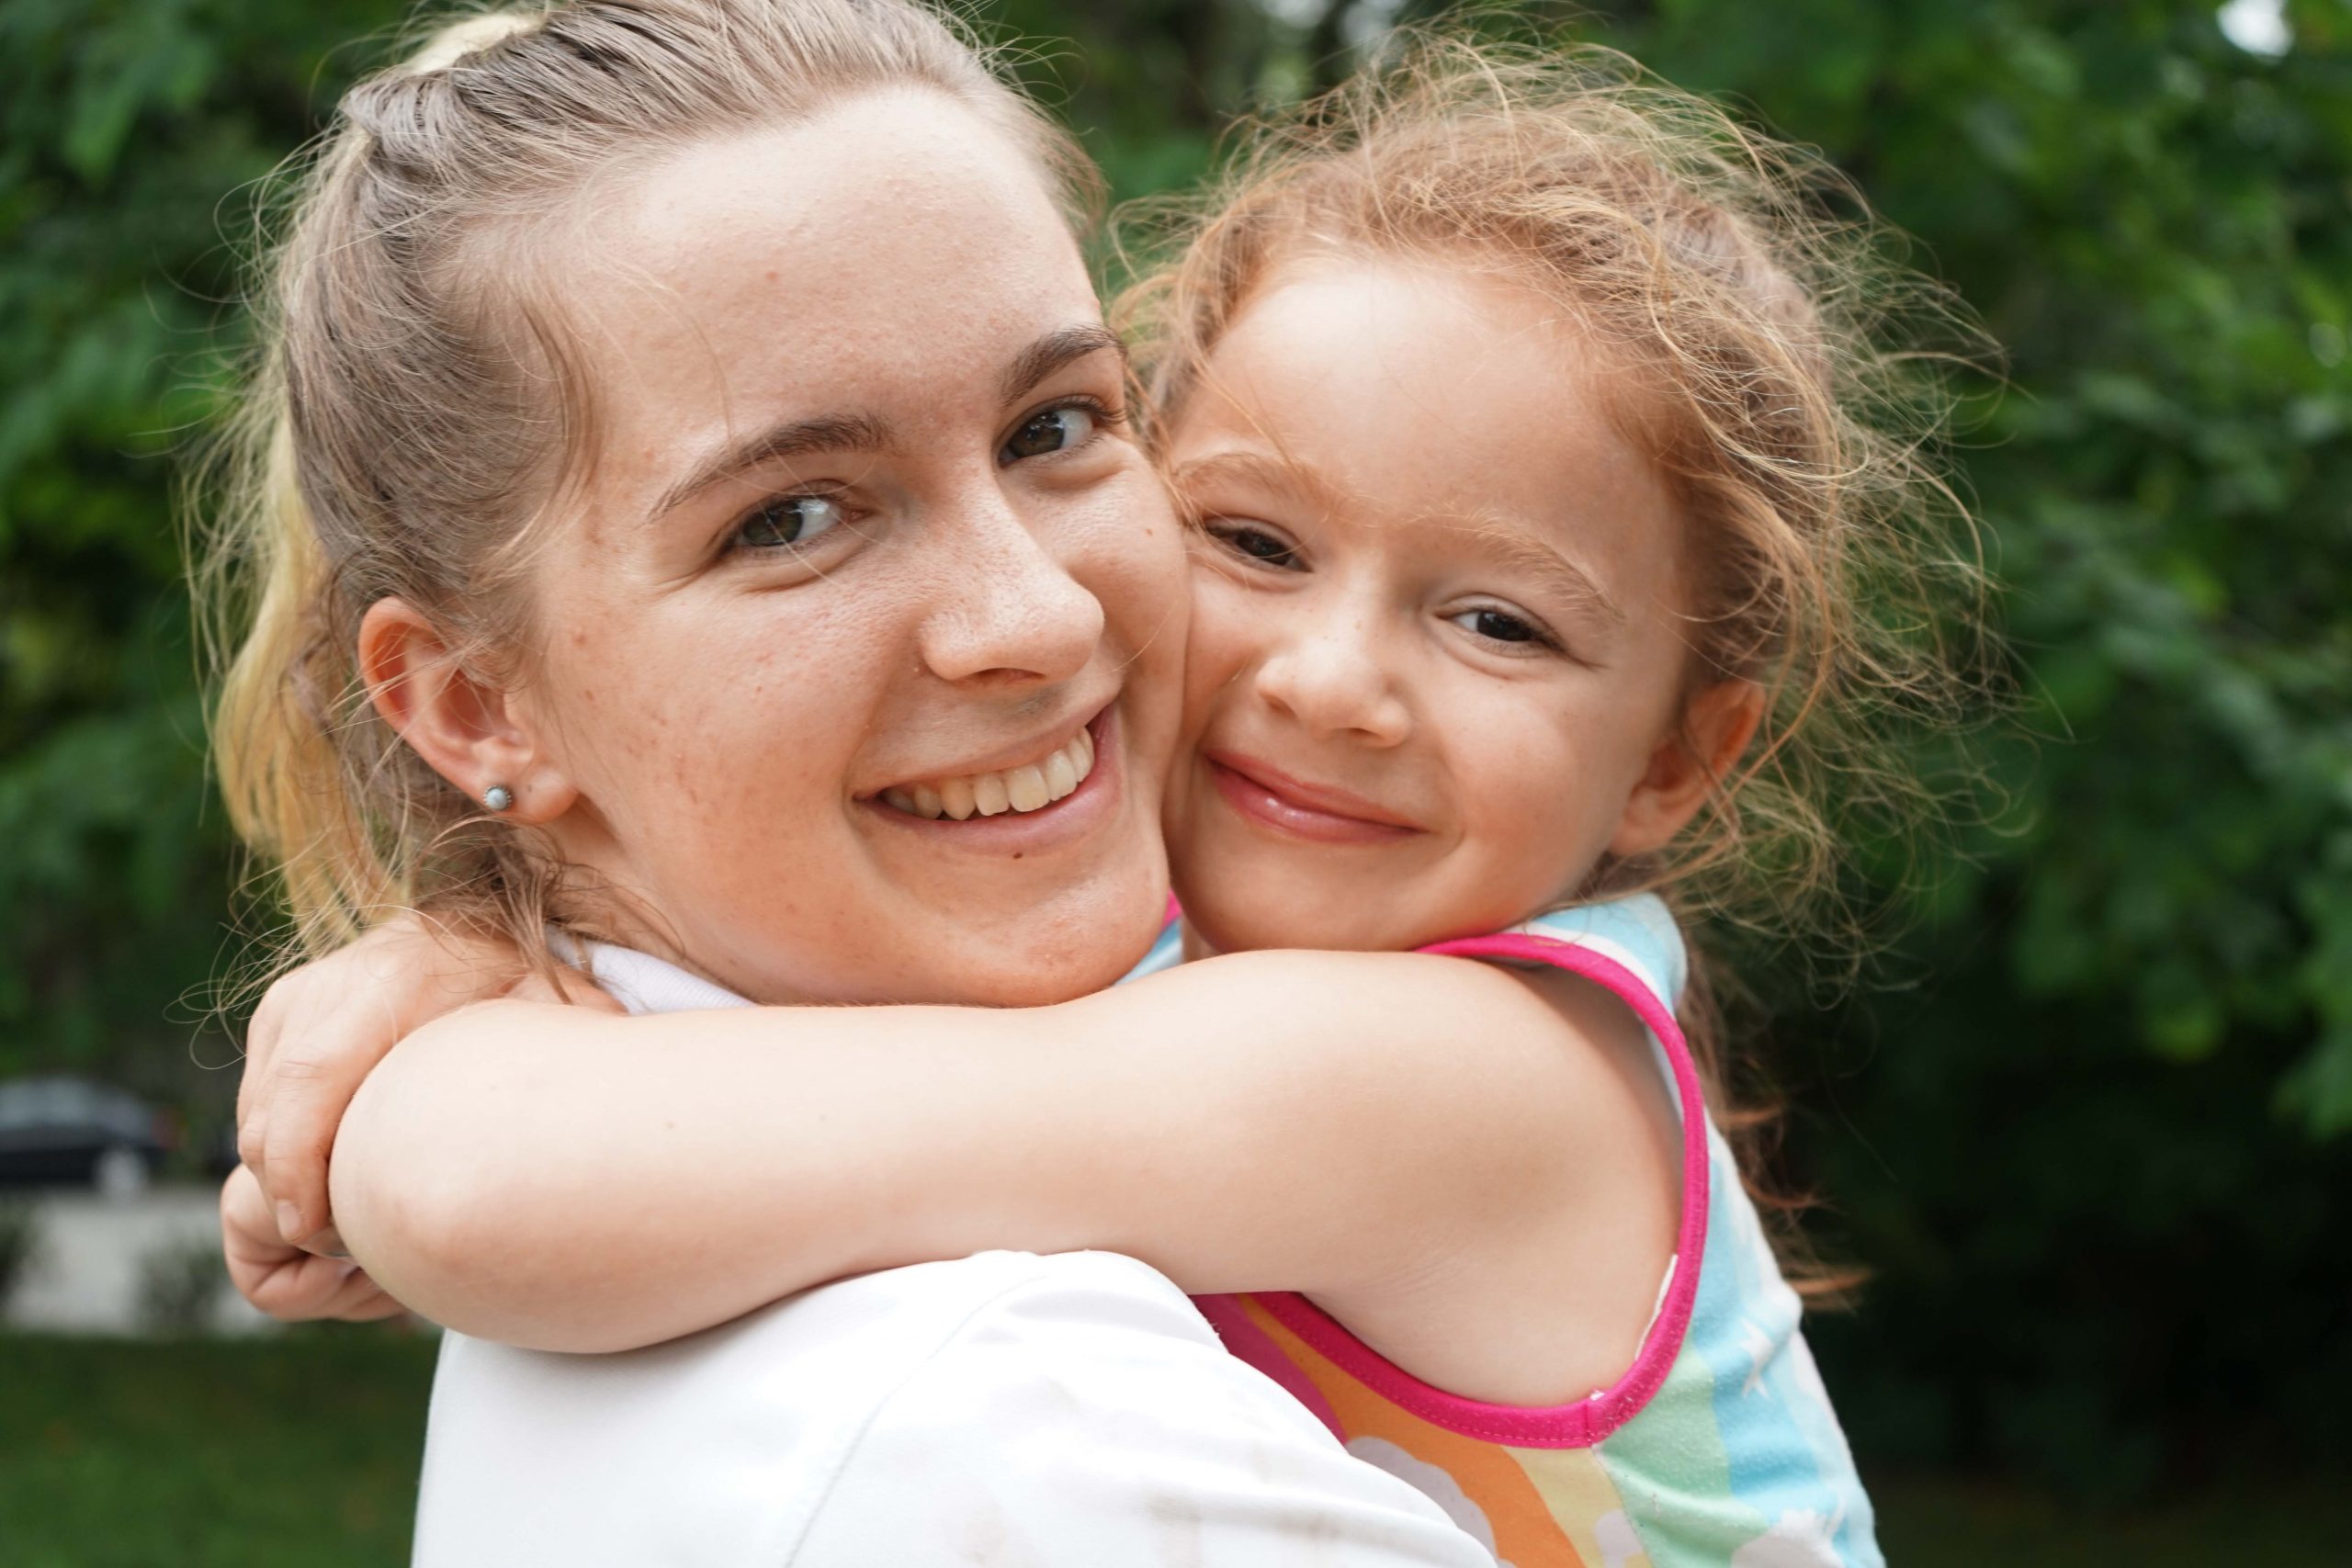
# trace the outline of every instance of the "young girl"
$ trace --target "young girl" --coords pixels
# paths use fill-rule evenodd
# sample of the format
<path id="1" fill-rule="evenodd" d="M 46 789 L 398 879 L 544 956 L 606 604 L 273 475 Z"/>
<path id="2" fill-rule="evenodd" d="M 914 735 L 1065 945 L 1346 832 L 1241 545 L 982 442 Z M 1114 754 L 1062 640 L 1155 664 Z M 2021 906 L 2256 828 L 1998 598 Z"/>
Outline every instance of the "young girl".
<path id="1" fill-rule="evenodd" d="M 1817 169 L 1600 57 L 1531 59 L 1442 44 L 1422 49 L 1261 141 L 1223 197 L 1129 301 L 1156 447 L 1196 525 L 1184 730 L 1164 815 L 1182 913 L 1127 987 L 1049 1009 L 760 1009 L 650 954 L 591 943 L 585 967 L 639 1018 L 499 1001 L 427 1024 L 383 1059 L 345 1115 L 332 1173 L 340 1230 L 386 1291 L 466 1333 L 557 1348 L 622 1349 L 697 1328 L 838 1275 L 995 1247 L 1127 1251 L 1193 1291 L 1229 1347 L 1297 1395 L 1361 1458 L 1411 1480 L 1508 1563 L 1877 1563 L 1870 1510 L 1731 1151 L 1711 1120 L 1690 957 L 1662 892 L 1722 908 L 1746 875 L 1780 897 L 1819 881 L 1824 816 L 1799 784 L 1851 758 L 1860 708 L 1933 672 L 1895 632 L 1917 607 L 1916 529 L 1938 492 L 1903 446 L 1863 421 L 1886 364 L 1864 320 L 1860 237 L 1816 214 Z M 1095 753 L 1086 728 L 1006 769 L 888 784 L 863 803 L 942 834 L 1082 793 Z M 855 481 L 809 479 L 786 503 L 847 514 Z"/>

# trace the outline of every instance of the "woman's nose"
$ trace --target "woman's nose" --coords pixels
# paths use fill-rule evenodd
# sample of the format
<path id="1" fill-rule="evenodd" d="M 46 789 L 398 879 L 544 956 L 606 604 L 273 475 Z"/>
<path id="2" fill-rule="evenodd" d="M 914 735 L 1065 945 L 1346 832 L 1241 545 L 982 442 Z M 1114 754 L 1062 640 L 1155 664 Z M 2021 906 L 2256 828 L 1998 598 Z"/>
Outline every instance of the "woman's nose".
<path id="1" fill-rule="evenodd" d="M 1366 622 L 1359 614 L 1341 614 L 1324 618 L 1282 644 L 1260 664 L 1256 682 L 1261 697 L 1319 737 L 1351 736 L 1360 742 L 1384 748 L 1398 744 L 1411 733 L 1411 712 Z"/>
<path id="2" fill-rule="evenodd" d="M 956 543 L 942 562 L 945 585 L 924 621 L 919 637 L 920 655 L 930 672 L 947 682 L 1048 682 L 1070 679 L 1084 670 L 1104 633 L 1104 612 L 1097 597 L 1073 576 L 1048 533 L 1042 536 L 992 485 L 960 505 L 952 532 Z"/>

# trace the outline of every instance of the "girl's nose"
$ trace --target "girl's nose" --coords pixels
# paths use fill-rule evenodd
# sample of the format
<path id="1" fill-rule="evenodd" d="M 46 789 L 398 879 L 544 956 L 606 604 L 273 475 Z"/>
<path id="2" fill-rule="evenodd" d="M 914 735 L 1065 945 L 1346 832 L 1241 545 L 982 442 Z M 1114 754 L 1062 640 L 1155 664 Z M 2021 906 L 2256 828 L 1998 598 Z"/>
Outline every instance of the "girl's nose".
<path id="1" fill-rule="evenodd" d="M 922 622 L 918 637 L 919 654 L 930 672 L 950 682 L 1044 683 L 1071 679 L 1085 668 L 1104 634 L 1104 610 L 1094 594 L 1075 578 L 1048 538 L 1041 539 L 994 485 L 985 485 L 961 508 L 951 530 L 954 545 L 938 563 L 944 584 Z"/>
<path id="2" fill-rule="evenodd" d="M 1256 679 L 1260 697 L 1320 737 L 1351 737 L 1361 743 L 1384 748 L 1400 744 L 1412 731 L 1411 712 L 1391 671 L 1384 664 L 1382 649 L 1363 615 L 1343 613 L 1324 618 L 1282 644 L 1260 663 Z"/>

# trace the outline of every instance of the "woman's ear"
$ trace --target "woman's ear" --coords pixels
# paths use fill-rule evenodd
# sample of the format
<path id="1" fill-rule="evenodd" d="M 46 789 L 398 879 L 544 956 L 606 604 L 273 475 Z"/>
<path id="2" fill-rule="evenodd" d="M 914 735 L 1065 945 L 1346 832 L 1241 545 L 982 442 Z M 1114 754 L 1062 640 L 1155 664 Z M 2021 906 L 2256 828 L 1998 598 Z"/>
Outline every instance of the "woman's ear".
<path id="1" fill-rule="evenodd" d="M 506 692 L 479 681 L 458 660 L 438 625 L 401 597 L 386 597 L 372 604 L 363 616 L 357 642 L 357 670 L 377 712 L 429 766 L 469 798 L 481 804 L 494 786 L 507 790 L 512 801 L 498 814 L 514 822 L 539 823 L 561 815 L 577 798 L 577 788 L 546 756 L 531 724 Z"/>
<path id="2" fill-rule="evenodd" d="M 1736 767 L 1760 723 L 1764 707 L 1764 688 L 1754 681 L 1733 678 L 1704 688 L 1686 703 L 1680 722 L 1655 749 L 1645 773 L 1628 800 L 1609 850 L 1621 858 L 1646 853 L 1663 847 L 1694 817 L 1710 794 Z"/>

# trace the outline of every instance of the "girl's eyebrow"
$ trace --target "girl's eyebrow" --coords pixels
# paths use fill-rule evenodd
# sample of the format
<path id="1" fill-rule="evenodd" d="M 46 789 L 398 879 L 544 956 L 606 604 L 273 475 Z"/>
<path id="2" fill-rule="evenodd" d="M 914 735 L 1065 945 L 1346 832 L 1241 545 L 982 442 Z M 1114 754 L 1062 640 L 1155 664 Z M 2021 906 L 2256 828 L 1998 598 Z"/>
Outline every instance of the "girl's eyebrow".
<path id="1" fill-rule="evenodd" d="M 1623 626 L 1627 617 L 1590 574 L 1536 531 L 1520 523 L 1499 518 L 1479 518 L 1453 522 L 1450 525 L 1479 541 L 1480 552 L 1501 570 L 1527 573 L 1543 589 L 1556 595 L 1580 611 L 1595 615 L 1613 628 Z"/>
<path id="2" fill-rule="evenodd" d="M 1178 464 L 1171 469 L 1169 482 L 1181 493 L 1192 486 L 1220 479 L 1272 490 L 1327 513 L 1343 510 L 1345 499 L 1317 472 L 1300 464 L 1250 451 L 1227 449 Z"/>

